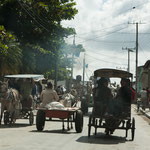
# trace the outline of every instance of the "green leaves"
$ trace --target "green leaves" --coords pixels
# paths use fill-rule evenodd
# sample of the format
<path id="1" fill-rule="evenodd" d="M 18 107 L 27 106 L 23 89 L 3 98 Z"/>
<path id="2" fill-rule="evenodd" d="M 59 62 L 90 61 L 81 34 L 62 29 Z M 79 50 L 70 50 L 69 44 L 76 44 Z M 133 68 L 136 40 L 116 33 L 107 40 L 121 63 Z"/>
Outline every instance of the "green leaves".
<path id="1" fill-rule="evenodd" d="M 16 39 L 14 35 L 8 32 L 7 33 L 3 26 L 0 26 L 0 39 L 1 37 L 0 44 L 0 74 L 1 76 L 7 74 L 18 73 L 19 71 L 19 69 L 22 63 L 21 60 L 22 56 L 22 52 L 20 48 L 19 49 L 19 44 Z"/>
<path id="2" fill-rule="evenodd" d="M 83 47 L 80 45 L 75 46 L 77 47 L 68 46 L 68 51 L 63 51 L 63 45 L 65 45 L 65 40 L 63 39 L 71 35 L 75 34 L 75 29 L 71 28 L 65 28 L 61 25 L 61 21 L 66 20 L 70 20 L 74 18 L 78 11 L 75 7 L 76 4 L 74 0 L 0 0 L 0 26 L 0 34 L 0 76 L 6 74 L 11 73 L 43 73 L 50 72 L 49 78 L 50 77 L 54 79 L 55 78 L 54 71 L 57 64 L 58 70 L 58 77 L 61 79 L 69 77 L 70 73 L 68 72 L 71 63 L 70 58 L 66 57 L 68 54 L 77 53 L 84 51 Z"/>

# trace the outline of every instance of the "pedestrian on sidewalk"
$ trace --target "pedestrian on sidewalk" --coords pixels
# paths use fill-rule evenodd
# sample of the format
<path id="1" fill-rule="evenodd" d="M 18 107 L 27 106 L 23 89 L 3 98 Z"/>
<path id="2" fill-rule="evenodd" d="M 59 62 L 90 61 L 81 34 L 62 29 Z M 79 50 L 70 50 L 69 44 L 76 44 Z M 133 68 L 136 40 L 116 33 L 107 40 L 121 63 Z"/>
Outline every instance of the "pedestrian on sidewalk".
<path id="1" fill-rule="evenodd" d="M 145 88 L 143 88 L 140 92 L 141 99 L 142 105 L 142 109 L 145 110 L 147 103 L 147 92 Z"/>

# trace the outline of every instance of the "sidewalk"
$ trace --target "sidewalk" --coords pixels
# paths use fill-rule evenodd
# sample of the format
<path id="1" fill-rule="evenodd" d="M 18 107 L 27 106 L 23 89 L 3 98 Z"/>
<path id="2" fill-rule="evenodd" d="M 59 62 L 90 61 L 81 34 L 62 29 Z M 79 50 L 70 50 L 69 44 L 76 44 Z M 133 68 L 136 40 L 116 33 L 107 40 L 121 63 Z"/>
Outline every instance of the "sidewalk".
<path id="1" fill-rule="evenodd" d="M 146 117 L 150 119 L 150 109 L 148 108 L 147 107 L 144 111 L 140 106 L 139 111 L 140 112 L 146 116 Z M 137 105 L 136 104 L 132 104 L 133 108 L 137 111 Z"/>

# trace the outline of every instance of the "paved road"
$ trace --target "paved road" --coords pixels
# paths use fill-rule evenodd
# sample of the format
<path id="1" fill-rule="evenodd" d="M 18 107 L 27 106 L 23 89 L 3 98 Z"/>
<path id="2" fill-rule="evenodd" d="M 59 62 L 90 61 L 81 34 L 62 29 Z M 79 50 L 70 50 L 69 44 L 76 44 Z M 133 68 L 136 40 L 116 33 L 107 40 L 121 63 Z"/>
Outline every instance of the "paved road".
<path id="1" fill-rule="evenodd" d="M 87 128 L 88 121 L 88 117 L 84 117 L 84 128 L 82 133 L 76 133 L 75 129 L 73 129 L 68 132 L 69 131 L 62 132 L 61 127 L 62 129 L 62 124 L 58 122 L 46 122 L 46 124 L 45 128 L 43 132 L 38 132 L 36 131 L 36 127 L 35 125 L 31 126 L 28 125 L 28 120 L 17 120 L 17 124 L 11 127 L 1 125 L 0 130 L 0 150 L 99 150 L 97 149 L 106 150 L 149 150 L 150 132 L 150 126 L 147 119 L 143 117 L 141 113 L 137 114 L 133 109 L 132 112 L 132 116 L 135 117 L 136 123 L 136 128 L 135 139 L 134 141 L 130 141 L 131 137 L 130 136 L 131 135 L 129 132 L 129 137 L 126 139 L 124 138 L 125 134 L 125 131 L 119 130 L 115 131 L 115 132 L 112 136 L 108 136 L 104 134 L 104 130 L 102 129 L 98 129 L 98 133 L 96 136 L 92 135 L 91 138 L 87 138 L 88 130 L 88 126 Z M 94 132 L 94 128 L 92 131 Z"/>

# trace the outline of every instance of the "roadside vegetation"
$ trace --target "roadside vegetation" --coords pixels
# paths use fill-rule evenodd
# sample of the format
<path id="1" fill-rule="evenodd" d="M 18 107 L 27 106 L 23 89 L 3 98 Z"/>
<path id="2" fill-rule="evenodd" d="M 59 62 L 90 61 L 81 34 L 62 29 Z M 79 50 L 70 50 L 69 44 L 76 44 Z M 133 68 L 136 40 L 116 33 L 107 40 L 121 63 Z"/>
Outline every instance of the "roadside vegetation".
<path id="1" fill-rule="evenodd" d="M 43 74 L 49 78 L 54 79 L 55 77 L 55 73 L 56 67 L 58 70 L 58 79 L 63 79 L 70 78 L 70 69 L 72 64 L 72 60 L 70 57 L 70 55 L 85 51 L 82 45 L 69 45 L 65 42 L 65 38 L 67 38 L 71 35 L 73 36 L 75 33 L 75 29 L 71 28 L 66 28 L 61 25 L 61 21 L 66 20 L 70 20 L 74 18 L 78 11 L 75 7 L 76 3 L 72 0 L 0 0 L 0 76 L 2 77 L 6 74 L 30 73 Z"/>

